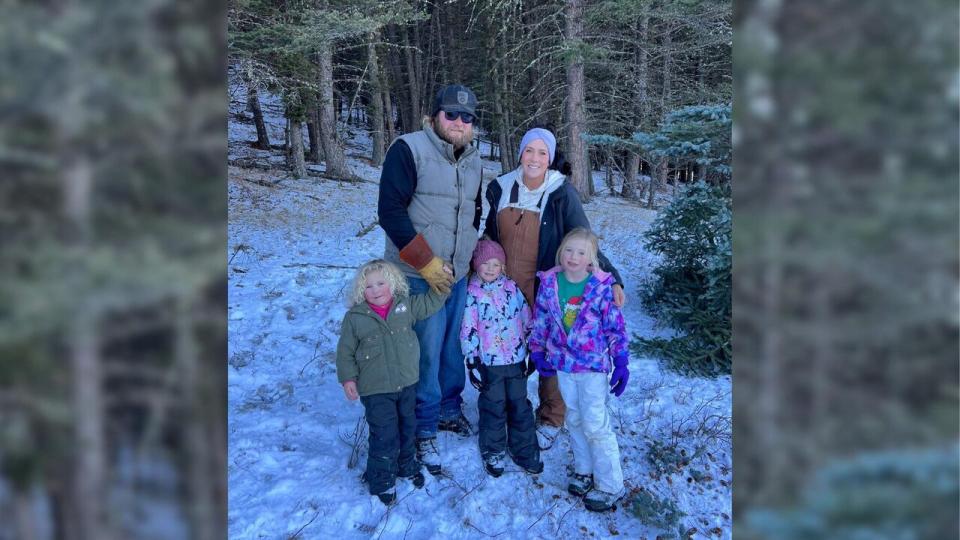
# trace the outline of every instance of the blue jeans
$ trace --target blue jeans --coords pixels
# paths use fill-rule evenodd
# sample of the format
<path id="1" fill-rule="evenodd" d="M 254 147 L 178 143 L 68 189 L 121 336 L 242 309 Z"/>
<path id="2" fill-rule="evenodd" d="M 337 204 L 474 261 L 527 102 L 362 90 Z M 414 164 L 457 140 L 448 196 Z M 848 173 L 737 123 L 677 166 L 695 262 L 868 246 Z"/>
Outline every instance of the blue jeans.
<path id="1" fill-rule="evenodd" d="M 441 309 L 433 315 L 416 323 L 413 328 L 418 337 L 420 349 L 419 376 L 416 392 L 416 438 L 436 438 L 439 420 L 455 419 L 461 414 L 462 394 L 465 383 L 465 367 L 459 336 L 466 297 L 466 278 L 454 283 L 450 295 Z M 408 278 L 411 294 L 421 294 L 429 291 L 429 286 L 425 280 L 417 278 Z"/>

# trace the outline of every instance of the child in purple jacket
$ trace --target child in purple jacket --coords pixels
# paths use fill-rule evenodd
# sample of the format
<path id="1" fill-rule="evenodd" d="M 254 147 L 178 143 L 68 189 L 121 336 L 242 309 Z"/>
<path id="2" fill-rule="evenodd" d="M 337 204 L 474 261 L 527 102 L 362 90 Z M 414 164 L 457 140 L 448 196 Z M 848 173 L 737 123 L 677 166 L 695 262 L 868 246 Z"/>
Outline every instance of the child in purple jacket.
<path id="1" fill-rule="evenodd" d="M 565 425 L 570 434 L 574 460 L 574 471 L 569 480 L 568 491 L 577 496 L 585 496 L 584 503 L 587 510 L 608 511 L 625 492 L 618 444 L 606 406 L 609 372 L 613 369 L 609 392 L 619 397 L 625 389 L 629 376 L 627 338 L 623 316 L 614 302 L 612 275 L 600 270 L 597 258 L 598 237 L 588 229 L 578 228 L 565 235 L 557 254 L 557 267 L 538 273 L 540 284 L 536 299 L 535 318 L 528 345 L 541 377 L 557 376 L 561 394 L 566 404 Z"/>
<path id="2" fill-rule="evenodd" d="M 493 240 L 480 240 L 476 246 L 472 260 L 473 274 L 468 281 L 467 296 L 460 334 L 461 346 L 470 374 L 471 383 L 481 391 L 478 401 L 479 417 L 479 446 L 486 470 L 492 477 L 499 477 L 503 472 L 504 453 L 507 449 L 513 461 L 527 473 L 538 474 L 543 470 L 531 403 L 527 398 L 527 377 L 533 370 L 528 370 L 525 362 L 527 355 L 526 339 L 531 323 L 530 309 L 516 283 L 503 274 L 506 258 L 503 248 Z M 478 369 L 480 377 L 473 373 Z"/>

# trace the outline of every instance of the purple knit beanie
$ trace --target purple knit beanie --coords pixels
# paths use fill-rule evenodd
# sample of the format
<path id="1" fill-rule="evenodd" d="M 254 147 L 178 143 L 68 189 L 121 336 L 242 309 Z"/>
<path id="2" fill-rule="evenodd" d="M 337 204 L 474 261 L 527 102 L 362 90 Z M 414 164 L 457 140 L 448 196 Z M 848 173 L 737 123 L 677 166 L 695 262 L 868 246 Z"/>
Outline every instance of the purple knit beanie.
<path id="1" fill-rule="evenodd" d="M 527 145 L 534 140 L 539 139 L 545 142 L 548 149 L 549 159 L 549 163 L 553 163 L 556 147 L 556 140 L 554 135 L 548 130 L 541 128 L 532 128 L 523 137 L 520 144 L 518 156 L 522 156 L 524 150 Z"/>
<path id="2" fill-rule="evenodd" d="M 479 271 L 479 266 L 488 261 L 495 258 L 501 261 L 501 263 L 506 264 L 506 256 L 502 247 L 496 241 L 484 239 L 478 242 L 473 253 L 472 262 L 472 266 L 475 271 Z"/>

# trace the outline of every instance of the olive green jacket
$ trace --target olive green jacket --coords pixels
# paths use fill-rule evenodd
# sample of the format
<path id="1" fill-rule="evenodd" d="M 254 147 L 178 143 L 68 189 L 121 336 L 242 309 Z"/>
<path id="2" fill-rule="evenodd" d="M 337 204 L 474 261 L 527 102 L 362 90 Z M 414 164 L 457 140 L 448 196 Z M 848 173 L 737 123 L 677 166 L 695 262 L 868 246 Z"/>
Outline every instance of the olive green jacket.
<path id="1" fill-rule="evenodd" d="M 438 311 L 447 297 L 431 291 L 425 294 L 396 299 L 385 320 L 375 313 L 366 302 L 359 303 L 348 310 L 343 320 L 337 350 L 336 362 L 338 379 L 341 384 L 350 380 L 356 380 L 359 396 L 396 392 L 418 381 L 420 352 L 418 338 L 412 328 L 415 322 L 428 317 Z"/>

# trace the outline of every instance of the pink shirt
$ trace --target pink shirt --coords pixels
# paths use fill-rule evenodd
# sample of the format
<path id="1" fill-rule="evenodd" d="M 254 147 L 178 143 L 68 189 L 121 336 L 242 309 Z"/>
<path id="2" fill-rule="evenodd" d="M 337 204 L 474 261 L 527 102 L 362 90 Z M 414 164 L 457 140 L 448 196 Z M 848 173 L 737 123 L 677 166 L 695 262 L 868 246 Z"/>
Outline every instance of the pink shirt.
<path id="1" fill-rule="evenodd" d="M 383 319 L 386 319 L 390 309 L 392 305 L 393 300 L 391 299 L 388 303 L 382 306 L 376 306 L 368 302 L 369 307 Z"/>

